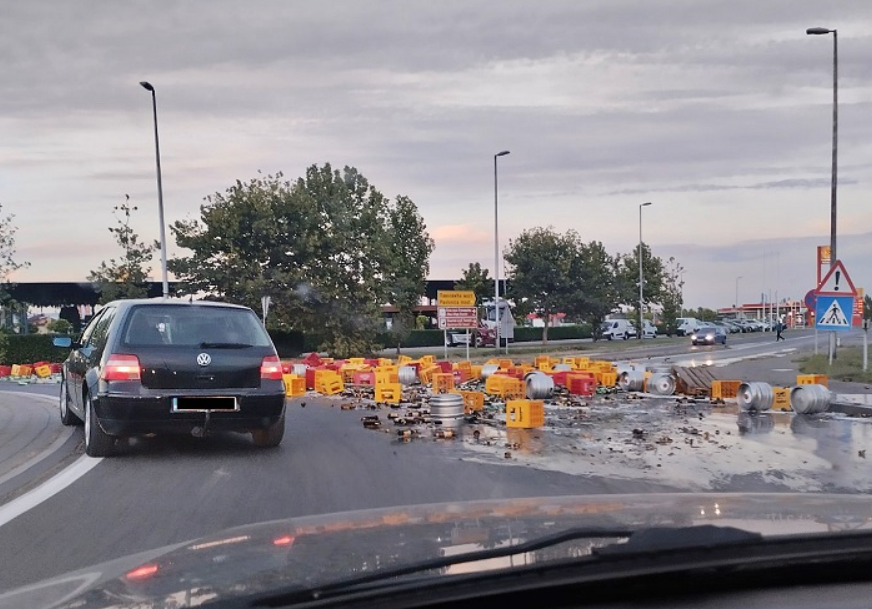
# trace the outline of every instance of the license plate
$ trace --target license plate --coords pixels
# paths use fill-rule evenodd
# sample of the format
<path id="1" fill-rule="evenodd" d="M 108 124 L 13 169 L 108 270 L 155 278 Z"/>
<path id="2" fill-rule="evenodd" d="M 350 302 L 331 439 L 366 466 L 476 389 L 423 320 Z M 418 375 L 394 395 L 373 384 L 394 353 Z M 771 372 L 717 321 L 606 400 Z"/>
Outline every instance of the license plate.
<path id="1" fill-rule="evenodd" d="M 222 397 L 183 396 L 172 398 L 172 412 L 209 411 L 219 411 L 232 412 L 239 411 L 239 406 L 236 397 Z"/>

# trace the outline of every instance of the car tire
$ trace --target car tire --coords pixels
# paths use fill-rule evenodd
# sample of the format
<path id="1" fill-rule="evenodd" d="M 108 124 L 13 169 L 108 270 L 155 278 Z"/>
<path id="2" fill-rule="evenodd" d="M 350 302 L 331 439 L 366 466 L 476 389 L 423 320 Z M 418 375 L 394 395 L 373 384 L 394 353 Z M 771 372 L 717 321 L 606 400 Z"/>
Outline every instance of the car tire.
<path id="1" fill-rule="evenodd" d="M 612 341 L 613 340 L 613 336 L 610 334 L 606 337 L 608 341 Z"/>
<path id="2" fill-rule="evenodd" d="M 474 345 L 476 348 L 480 348 L 484 346 L 484 342 L 482 338 L 482 337 L 477 335 L 474 340 Z"/>
<path id="3" fill-rule="evenodd" d="M 285 430 L 285 414 L 283 413 L 279 419 L 272 425 L 266 429 L 256 430 L 252 430 L 252 440 L 255 446 L 262 448 L 272 448 L 277 447 L 281 444 Z"/>
<path id="4" fill-rule="evenodd" d="M 66 379 L 62 378 L 60 387 L 59 406 L 60 419 L 63 425 L 68 426 L 81 425 L 82 423 L 81 419 L 72 412 L 69 407 L 69 396 Z"/>
<path id="5" fill-rule="evenodd" d="M 624 337 L 623 335 L 623 340 L 625 340 L 625 341 L 629 339 L 629 334 L 625 332 Z"/>
<path id="6" fill-rule="evenodd" d="M 88 456 L 95 457 L 106 457 L 111 456 L 114 452 L 116 439 L 103 431 L 96 419 L 94 405 L 90 394 L 86 394 L 85 399 L 85 419 L 84 423 L 85 441 L 85 451 Z"/>

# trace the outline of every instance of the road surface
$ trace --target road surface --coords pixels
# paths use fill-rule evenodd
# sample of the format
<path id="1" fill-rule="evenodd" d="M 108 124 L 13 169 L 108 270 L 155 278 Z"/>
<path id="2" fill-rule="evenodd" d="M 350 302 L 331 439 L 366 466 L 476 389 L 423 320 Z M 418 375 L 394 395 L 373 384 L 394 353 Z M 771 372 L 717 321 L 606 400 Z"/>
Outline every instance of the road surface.
<path id="1" fill-rule="evenodd" d="M 66 487 L 10 519 L 9 508 L 27 497 L 0 497 L 0 578 L 0 592 L 112 558 L 202 536 L 232 526 L 292 516 L 387 506 L 446 501 L 573 494 L 650 492 L 686 488 L 685 481 L 657 475 L 629 477 L 611 475 L 608 464 L 599 470 L 569 473 L 518 458 L 499 463 L 491 456 L 478 454 L 462 442 L 432 441 L 403 444 L 394 435 L 363 430 L 359 419 L 366 411 L 340 411 L 338 401 L 307 398 L 290 401 L 285 442 L 275 450 L 255 449 L 245 436 L 230 434 L 206 438 L 158 438 L 136 441 L 111 460 L 79 457 L 75 466 L 82 475 L 65 481 Z M 742 364 L 761 376 L 790 368 L 790 356 L 797 348 L 810 345 L 813 337 L 806 333 L 775 345 L 770 335 L 752 335 L 731 343 L 730 347 L 689 349 L 687 343 L 662 346 L 648 340 L 633 356 L 678 361 L 697 358 L 723 364 L 744 356 Z M 749 475 L 722 481 L 718 490 L 791 490 L 770 479 L 766 482 Z M 9 387 L 13 391 L 57 392 L 57 387 Z M 863 432 L 845 451 L 865 442 L 869 432 Z M 81 454 L 81 430 L 76 427 L 74 434 Z M 783 356 L 778 359 L 753 359 L 767 354 Z M 841 451 L 833 459 L 848 459 Z M 834 427 L 819 433 L 832 435 Z M 34 406 L 43 398 L 32 397 Z"/>

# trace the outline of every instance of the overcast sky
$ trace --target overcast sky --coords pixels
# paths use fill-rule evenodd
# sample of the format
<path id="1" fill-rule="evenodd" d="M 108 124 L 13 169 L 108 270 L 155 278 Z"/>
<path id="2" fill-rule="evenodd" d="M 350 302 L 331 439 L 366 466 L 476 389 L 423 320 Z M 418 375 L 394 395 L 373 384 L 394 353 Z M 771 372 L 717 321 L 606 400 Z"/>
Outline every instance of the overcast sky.
<path id="1" fill-rule="evenodd" d="M 817 25 L 839 29 L 840 115 L 839 254 L 857 286 L 872 286 L 872 214 L 868 190 L 872 174 L 872 11 L 867 0 L 733 0 L 362 1 L 33 1 L 2 0 L 0 15 L 0 203 L 18 224 L 18 258 L 32 263 L 17 281 L 81 281 L 103 260 L 120 254 L 106 228 L 114 222 L 111 209 L 128 195 L 139 209 L 133 224 L 143 237 L 157 239 L 158 225 L 151 99 L 137 82 L 150 80 L 157 92 L 167 222 L 198 215 L 204 197 L 263 171 L 295 178 L 313 163 L 356 166 L 385 196 L 408 195 L 416 202 L 436 242 L 430 270 L 433 279 L 454 279 L 470 261 L 493 268 L 493 154 L 507 148 L 512 154 L 500 159 L 500 246 L 526 228 L 549 225 L 577 230 L 585 240 L 601 240 L 611 252 L 630 252 L 639 241 L 638 203 L 651 200 L 643 215 L 644 237 L 658 257 L 677 257 L 686 269 L 685 301 L 691 306 L 728 306 L 734 301 L 737 276 L 741 302 L 758 300 L 762 290 L 800 299 L 815 281 L 815 246 L 829 241 L 832 104 L 832 36 L 806 36 L 805 28 Z"/>

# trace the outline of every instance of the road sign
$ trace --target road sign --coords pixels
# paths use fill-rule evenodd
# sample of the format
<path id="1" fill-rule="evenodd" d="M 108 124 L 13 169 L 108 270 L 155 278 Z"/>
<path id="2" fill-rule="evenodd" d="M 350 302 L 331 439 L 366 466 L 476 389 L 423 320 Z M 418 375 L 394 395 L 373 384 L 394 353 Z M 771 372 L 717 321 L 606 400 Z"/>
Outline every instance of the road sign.
<path id="1" fill-rule="evenodd" d="M 837 260 L 823 279 L 816 290 L 818 296 L 824 295 L 839 296 L 843 295 L 853 297 L 857 295 L 857 291 L 844 266 L 840 260 Z"/>
<path id="2" fill-rule="evenodd" d="M 475 307 L 445 307 L 441 306 L 437 308 L 438 328 L 443 330 L 450 329 L 474 329 L 478 327 L 478 321 L 477 312 Z"/>
<path id="3" fill-rule="evenodd" d="M 804 298 L 804 302 L 806 307 L 809 311 L 814 311 L 816 306 L 816 300 L 817 296 L 815 290 L 813 289 L 808 291 Z"/>
<path id="4" fill-rule="evenodd" d="M 847 331 L 851 329 L 851 318 L 853 311 L 853 296 L 848 295 L 842 296 L 822 295 L 818 295 L 817 302 L 817 308 L 815 313 L 816 319 L 816 325 L 819 329 L 824 330 Z"/>
<path id="5" fill-rule="evenodd" d="M 472 291 L 453 291 L 439 290 L 437 293 L 437 307 L 475 307 L 475 293 Z"/>
<path id="6" fill-rule="evenodd" d="M 863 323 L 865 302 L 864 301 L 865 292 L 863 288 L 857 288 L 857 294 L 854 299 L 854 309 L 852 323 L 853 327 L 862 327 Z"/>

